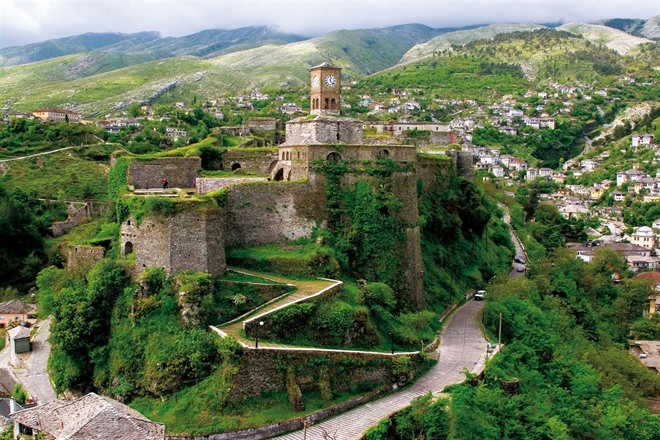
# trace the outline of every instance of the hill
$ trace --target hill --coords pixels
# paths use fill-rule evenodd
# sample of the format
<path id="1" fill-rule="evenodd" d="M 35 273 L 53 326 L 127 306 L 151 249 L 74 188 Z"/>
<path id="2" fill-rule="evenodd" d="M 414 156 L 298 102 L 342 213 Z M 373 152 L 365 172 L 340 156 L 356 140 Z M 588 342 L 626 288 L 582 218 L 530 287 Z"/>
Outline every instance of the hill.
<path id="1" fill-rule="evenodd" d="M 201 33 L 187 37 L 189 46 L 181 45 L 180 41 L 156 40 L 144 44 L 152 45 L 150 50 L 123 51 L 130 42 L 122 41 L 103 50 L 65 56 L 26 65 L 9 67 L 0 70 L 0 102 L 12 110 L 28 110 L 44 106 L 70 106 L 88 116 L 98 115 L 134 102 L 150 102 L 168 91 L 170 96 L 185 100 L 197 95 L 213 97 L 259 87 L 301 86 L 307 83 L 308 67 L 329 60 L 345 69 L 347 76 L 359 77 L 394 65 L 410 47 L 441 32 L 422 25 L 405 25 L 379 29 L 334 32 L 317 38 L 280 45 L 270 44 L 206 59 L 190 55 L 170 56 L 186 46 L 188 52 L 209 54 L 236 49 L 239 45 L 209 48 L 210 34 L 218 36 L 216 32 Z M 248 37 L 236 40 L 248 44 Z"/>
<path id="2" fill-rule="evenodd" d="M 253 26 L 229 30 L 210 29 L 186 36 L 162 38 L 157 32 L 144 32 L 133 34 L 103 33 L 90 33 L 27 45 L 7 48 L 0 51 L 0 67 L 18 65 L 51 59 L 66 55 L 88 52 L 95 52 L 93 58 L 102 58 L 108 54 L 122 54 L 131 58 L 151 60 L 186 55 L 207 58 L 216 56 L 233 51 L 242 50 L 267 44 L 283 44 L 303 40 L 302 36 L 282 33 L 273 28 L 265 26 Z M 131 64 L 127 63 L 120 68 Z"/>
<path id="3" fill-rule="evenodd" d="M 576 23 L 568 23 L 557 28 L 557 30 L 562 30 L 573 33 L 580 36 L 593 43 L 604 45 L 609 48 L 621 54 L 626 54 L 641 44 L 651 42 L 649 39 L 637 37 L 622 31 L 605 26 Z"/>
<path id="4" fill-rule="evenodd" d="M 28 45 L 11 47 L 0 50 L 0 67 L 4 67 L 37 62 L 72 54 L 97 50 L 115 45 L 126 47 L 136 46 L 160 38 L 157 32 L 142 32 L 133 34 L 107 33 L 88 33 L 70 37 L 66 37 Z"/>
<path id="5" fill-rule="evenodd" d="M 601 25 L 613 28 L 639 37 L 643 37 L 651 39 L 656 39 L 660 38 L 660 15 L 647 20 L 637 19 L 624 19 L 618 18 L 598 21 L 595 24 Z"/>
<path id="6" fill-rule="evenodd" d="M 544 28 L 545 26 L 534 24 L 495 24 L 472 29 L 449 32 L 436 37 L 424 43 L 416 45 L 403 55 L 400 64 L 406 64 L 433 55 L 435 52 L 447 50 L 454 46 L 464 45 L 471 42 L 479 40 L 487 40 L 491 39 L 497 35 L 506 33 L 528 31 Z"/>
<path id="7" fill-rule="evenodd" d="M 398 66 L 370 77 L 360 85 L 360 90 L 398 88 L 422 89 L 426 95 L 449 99 L 458 98 L 485 101 L 509 94 L 522 94 L 540 82 L 578 80 L 593 82 L 624 71 L 622 63 L 623 57 L 608 49 L 591 43 L 578 35 L 564 31 L 542 28 L 532 31 L 516 32 L 496 35 L 490 40 L 477 40 L 439 52 L 415 62 Z"/>

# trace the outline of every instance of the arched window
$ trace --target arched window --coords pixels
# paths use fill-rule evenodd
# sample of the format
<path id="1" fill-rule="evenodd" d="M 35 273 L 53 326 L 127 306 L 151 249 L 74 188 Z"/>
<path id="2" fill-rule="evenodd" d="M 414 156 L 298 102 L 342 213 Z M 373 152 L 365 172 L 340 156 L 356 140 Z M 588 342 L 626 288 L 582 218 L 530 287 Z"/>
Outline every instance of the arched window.
<path id="1" fill-rule="evenodd" d="M 330 109 L 332 110 L 336 110 L 336 100 L 333 98 L 330 103 Z"/>
<path id="2" fill-rule="evenodd" d="M 329 109 L 329 99 L 327 98 L 325 98 L 324 104 L 324 108 L 325 110 Z"/>
<path id="3" fill-rule="evenodd" d="M 342 157 L 339 153 L 335 152 L 331 152 L 326 156 L 326 160 L 328 163 L 332 163 L 334 164 L 339 163 L 342 161 Z"/>
<path id="4" fill-rule="evenodd" d="M 377 159 L 389 158 L 390 157 L 390 153 L 389 150 L 385 149 L 380 149 L 382 150 L 377 151 L 376 156 Z"/>
<path id="5" fill-rule="evenodd" d="M 132 242 L 126 242 L 124 246 L 124 255 L 128 255 L 132 253 L 133 251 L 133 246 Z"/>

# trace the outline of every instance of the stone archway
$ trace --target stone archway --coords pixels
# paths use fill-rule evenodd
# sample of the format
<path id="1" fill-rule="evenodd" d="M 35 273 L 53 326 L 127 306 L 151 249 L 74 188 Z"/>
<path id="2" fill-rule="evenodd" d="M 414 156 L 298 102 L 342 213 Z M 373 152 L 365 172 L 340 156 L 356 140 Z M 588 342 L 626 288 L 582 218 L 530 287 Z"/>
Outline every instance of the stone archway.
<path id="1" fill-rule="evenodd" d="M 342 160 L 342 155 L 337 152 L 330 152 L 326 157 L 326 161 L 329 163 L 334 163 L 332 164 L 340 163 Z"/>
<path id="2" fill-rule="evenodd" d="M 391 154 L 389 150 L 387 149 L 380 149 L 376 154 L 376 158 L 379 159 L 383 159 L 391 157 Z"/>
<path id="3" fill-rule="evenodd" d="M 133 253 L 134 249 L 132 242 L 127 242 L 124 244 L 123 255 L 125 256 L 130 254 Z"/>
<path id="4" fill-rule="evenodd" d="M 273 179 L 275 181 L 283 181 L 284 179 L 284 168 L 279 168 L 275 173 Z"/>
<path id="5" fill-rule="evenodd" d="M 231 165 L 231 169 L 232 171 L 236 171 L 236 170 L 241 168 L 241 164 L 237 162 L 236 162 Z"/>

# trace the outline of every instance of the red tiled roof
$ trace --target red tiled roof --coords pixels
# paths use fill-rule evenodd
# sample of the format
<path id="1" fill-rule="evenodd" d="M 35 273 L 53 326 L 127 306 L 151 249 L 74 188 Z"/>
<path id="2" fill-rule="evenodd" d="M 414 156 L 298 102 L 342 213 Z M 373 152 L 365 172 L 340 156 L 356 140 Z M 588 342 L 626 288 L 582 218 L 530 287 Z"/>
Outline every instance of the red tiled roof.
<path id="1" fill-rule="evenodd" d="M 644 279 L 649 280 L 656 284 L 660 284 L 660 272 L 645 272 L 635 276 L 634 279 Z"/>

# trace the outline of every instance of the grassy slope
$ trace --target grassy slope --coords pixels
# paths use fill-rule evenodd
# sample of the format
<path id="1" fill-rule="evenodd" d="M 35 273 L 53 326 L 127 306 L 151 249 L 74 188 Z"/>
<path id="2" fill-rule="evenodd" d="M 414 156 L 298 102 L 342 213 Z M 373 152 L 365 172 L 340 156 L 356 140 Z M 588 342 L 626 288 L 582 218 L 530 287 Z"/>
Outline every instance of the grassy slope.
<path id="1" fill-rule="evenodd" d="M 38 107 L 68 105 L 85 114 L 94 113 L 102 109 L 106 111 L 120 102 L 147 101 L 169 84 L 176 82 L 178 88 L 191 85 L 190 90 L 194 92 L 200 90 L 211 96 L 216 92 L 227 92 L 242 89 L 245 85 L 245 79 L 228 67 L 220 69 L 210 63 L 191 57 L 181 57 L 145 63 L 85 78 L 71 80 L 67 74 L 72 67 L 78 65 L 81 55 L 72 55 L 38 63 L 4 69 L 0 69 L 0 102 L 11 105 L 13 110 L 30 110 Z"/>
<path id="2" fill-rule="evenodd" d="M 626 54 L 641 44 L 652 41 L 645 38 L 636 37 L 625 32 L 605 26 L 577 23 L 569 23 L 556 28 L 559 30 L 564 30 L 581 36 L 587 40 L 597 44 L 601 44 L 623 55 Z"/>
<path id="3" fill-rule="evenodd" d="M 346 74 L 357 77 L 394 65 L 405 51 L 417 43 L 433 36 L 438 31 L 419 25 L 410 25 L 384 29 L 340 31 L 310 40 L 283 45 L 269 45 L 233 53 L 207 60 L 186 56 L 148 61 L 157 55 L 149 52 L 87 53 L 70 55 L 22 66 L 0 69 L 0 102 L 14 110 L 28 110 L 45 106 L 70 106 L 86 115 L 105 113 L 119 103 L 147 101 L 168 85 L 176 83 L 175 89 L 167 94 L 169 99 L 190 100 L 194 95 L 214 97 L 251 89 L 255 87 L 278 87 L 284 85 L 301 86 L 307 84 L 309 67 L 329 60 L 344 68 Z"/>
<path id="4" fill-rule="evenodd" d="M 474 41 L 486 39 L 491 39 L 498 34 L 539 29 L 545 27 L 541 25 L 531 24 L 497 24 L 482 27 L 475 29 L 452 32 L 438 36 L 424 43 L 416 45 L 402 56 L 401 64 L 406 64 L 431 56 L 436 51 L 440 51 L 448 49 L 453 45 L 463 45 Z"/>
<path id="5" fill-rule="evenodd" d="M 34 194 L 38 197 L 51 199 L 62 198 L 67 200 L 74 199 L 88 199 L 105 200 L 107 196 L 107 176 L 108 164 L 85 160 L 77 157 L 73 149 L 36 158 L 8 162 L 9 169 L 5 176 L 7 187 L 11 189 L 18 188 L 30 194 Z"/>

